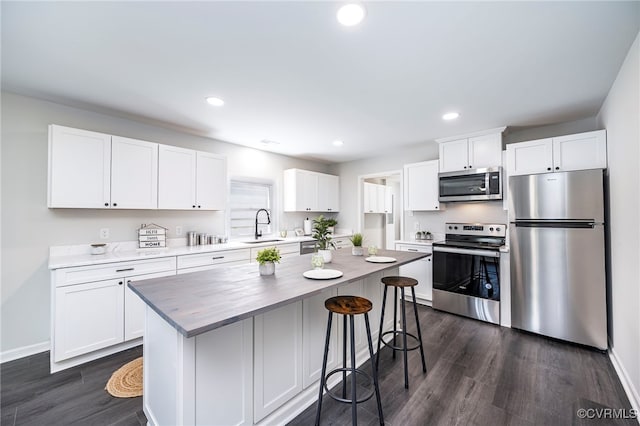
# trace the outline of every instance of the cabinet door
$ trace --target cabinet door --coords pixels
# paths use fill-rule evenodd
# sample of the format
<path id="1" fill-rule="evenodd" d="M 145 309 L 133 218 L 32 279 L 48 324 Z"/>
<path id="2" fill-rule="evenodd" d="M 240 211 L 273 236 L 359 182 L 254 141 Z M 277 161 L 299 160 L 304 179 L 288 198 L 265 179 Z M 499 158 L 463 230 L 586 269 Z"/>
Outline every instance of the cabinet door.
<path id="1" fill-rule="evenodd" d="M 125 209 L 156 209 L 158 193 L 158 144 L 149 142 L 113 136 L 111 150 L 111 207 Z"/>
<path id="2" fill-rule="evenodd" d="M 159 145 L 158 188 L 158 209 L 187 209 L 191 210 L 196 209 L 196 151 L 187 149 L 164 145 Z"/>
<path id="3" fill-rule="evenodd" d="M 419 284 L 415 287 L 416 297 L 420 302 L 425 301 L 432 302 L 432 256 L 426 258 L 420 259 L 410 263 L 400 266 L 400 275 L 410 277 L 416 279 Z M 397 247 L 398 250 L 431 253 L 432 251 L 432 247 L 403 245 Z M 407 289 L 405 296 L 407 300 L 411 300 L 411 291 Z"/>
<path id="4" fill-rule="evenodd" d="M 298 301 L 254 317 L 254 423 L 258 422 L 300 392 L 302 387 L 302 301 Z"/>
<path id="5" fill-rule="evenodd" d="M 54 356 L 56 362 L 123 342 L 123 333 L 124 279 L 113 279 L 97 282 L 55 288 L 55 297 Z"/>
<path id="6" fill-rule="evenodd" d="M 319 174 L 318 177 L 318 202 L 317 202 L 319 211 L 334 212 L 339 211 L 339 177 L 337 176 L 323 174 Z"/>
<path id="7" fill-rule="evenodd" d="M 302 324 L 303 344 L 303 389 L 315 383 L 320 379 L 323 359 L 327 328 L 328 311 L 325 307 L 324 303 L 326 299 L 337 295 L 337 289 L 330 289 L 304 300 L 303 301 L 303 320 Z M 338 366 L 338 321 L 342 316 L 333 314 L 331 337 L 327 361 L 327 372 Z"/>
<path id="8" fill-rule="evenodd" d="M 104 134 L 54 125 L 50 125 L 49 129 L 48 188 L 48 208 L 108 208 L 110 204 L 111 136 Z"/>
<path id="9" fill-rule="evenodd" d="M 367 182 L 363 182 L 363 209 L 364 213 L 375 213 L 376 207 L 377 209 L 376 203 L 376 199 L 377 195 L 375 185 Z"/>
<path id="10" fill-rule="evenodd" d="M 393 192 L 392 187 L 386 186 L 384 188 L 384 202 L 383 206 L 385 214 L 386 213 L 393 213 Z"/>
<path id="11" fill-rule="evenodd" d="M 198 209 L 209 210 L 224 210 L 226 207 L 227 193 L 226 158 L 217 155 L 203 152 L 197 152 L 196 181 L 196 205 Z"/>
<path id="12" fill-rule="evenodd" d="M 501 165 L 502 147 L 502 143 L 501 134 L 489 134 L 468 139 L 468 157 L 469 161 L 468 168 L 472 169 L 479 168 L 495 167 Z"/>
<path id="13" fill-rule="evenodd" d="M 415 211 L 437 211 L 442 209 L 439 200 L 439 187 L 438 180 L 439 160 L 433 160 L 425 162 L 411 164 L 404 166 L 404 175 L 405 209 Z"/>
<path id="14" fill-rule="evenodd" d="M 603 168 L 607 168 L 606 147 L 606 134 L 605 130 L 584 133 L 553 138 L 553 161 L 554 171 L 565 171 Z"/>
<path id="15" fill-rule="evenodd" d="M 543 173 L 552 171 L 553 157 L 553 144 L 551 138 L 511 144 L 507 145 L 507 163 L 509 176 Z"/>
<path id="16" fill-rule="evenodd" d="M 450 171 L 463 170 L 469 168 L 468 155 L 468 147 L 467 138 L 458 140 L 440 143 L 439 146 L 439 168 L 441 172 L 446 172 Z"/>
<path id="17" fill-rule="evenodd" d="M 386 195 L 387 187 L 383 185 L 376 185 L 376 211 L 379 213 L 388 213 L 386 203 Z"/>
<path id="18" fill-rule="evenodd" d="M 284 199 L 285 211 L 317 211 L 318 195 L 318 179 L 317 174 L 303 170 L 295 169 L 285 170 L 284 179 Z"/>
<path id="19" fill-rule="evenodd" d="M 142 336 L 144 331 L 145 321 L 145 309 L 146 305 L 139 296 L 132 291 L 129 286 L 131 282 L 136 281 L 174 275 L 176 274 L 175 270 L 169 271 L 142 275 L 125 279 L 124 308 L 124 341 L 131 340 Z"/>

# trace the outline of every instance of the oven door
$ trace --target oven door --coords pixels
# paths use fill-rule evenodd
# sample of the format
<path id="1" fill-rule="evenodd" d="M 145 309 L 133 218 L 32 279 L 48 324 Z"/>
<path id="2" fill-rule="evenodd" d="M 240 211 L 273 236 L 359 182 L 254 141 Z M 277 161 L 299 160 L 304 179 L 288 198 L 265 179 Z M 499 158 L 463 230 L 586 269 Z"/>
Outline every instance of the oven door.
<path id="1" fill-rule="evenodd" d="M 498 324 L 499 320 L 500 278 L 500 251 L 468 249 L 444 246 L 433 246 L 433 308 Z"/>

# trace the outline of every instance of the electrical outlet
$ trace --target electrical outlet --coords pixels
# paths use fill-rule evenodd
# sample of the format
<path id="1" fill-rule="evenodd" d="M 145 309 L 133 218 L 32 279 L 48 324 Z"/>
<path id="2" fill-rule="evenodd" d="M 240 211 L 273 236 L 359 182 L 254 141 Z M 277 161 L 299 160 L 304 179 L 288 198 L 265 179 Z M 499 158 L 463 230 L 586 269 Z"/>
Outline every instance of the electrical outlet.
<path id="1" fill-rule="evenodd" d="M 182 226 L 176 226 L 175 231 L 176 236 L 181 236 L 183 234 L 183 230 Z"/>
<path id="2" fill-rule="evenodd" d="M 414 230 L 419 231 L 420 229 L 420 224 L 419 222 L 415 222 L 414 225 Z"/>
<path id="3" fill-rule="evenodd" d="M 109 228 L 103 228 L 101 229 L 100 230 L 100 238 L 103 239 L 108 239 L 109 237 Z"/>

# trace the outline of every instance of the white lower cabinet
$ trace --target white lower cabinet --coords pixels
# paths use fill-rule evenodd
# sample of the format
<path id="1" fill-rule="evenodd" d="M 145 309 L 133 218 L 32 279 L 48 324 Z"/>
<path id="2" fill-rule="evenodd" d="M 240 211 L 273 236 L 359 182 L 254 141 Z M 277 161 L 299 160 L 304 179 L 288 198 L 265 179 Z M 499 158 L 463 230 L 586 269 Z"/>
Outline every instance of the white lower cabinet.
<path id="1" fill-rule="evenodd" d="M 241 249 L 183 255 L 177 256 L 177 274 L 201 271 L 213 269 L 222 266 L 230 266 L 250 263 L 251 249 Z"/>
<path id="2" fill-rule="evenodd" d="M 258 422 L 303 390 L 302 373 L 302 307 L 303 301 L 298 301 L 254 317 L 254 422 Z"/>
<path id="3" fill-rule="evenodd" d="M 432 289 L 433 285 L 432 268 L 432 256 L 429 256 L 401 266 L 400 267 L 400 275 L 410 277 L 417 280 L 418 284 L 415 288 L 416 296 L 418 303 L 426 304 L 430 305 L 432 300 Z M 418 244 L 396 244 L 396 250 L 403 251 L 417 252 L 432 253 L 432 247 Z M 405 291 L 405 298 L 412 301 L 411 291 L 408 287 Z"/>
<path id="4" fill-rule="evenodd" d="M 59 361 L 123 342 L 124 330 L 124 279 L 111 279 L 91 283 L 55 288 L 55 337 L 53 341 L 53 361 Z"/>
<path id="5" fill-rule="evenodd" d="M 310 298 L 303 300 L 303 321 L 302 325 L 303 339 L 303 388 L 306 388 L 320 380 L 325 346 L 328 315 L 329 311 L 324 307 L 325 300 L 337 295 L 337 290 L 331 289 L 325 291 Z M 328 353 L 327 372 L 338 366 L 338 320 L 342 317 L 339 315 L 333 315 L 330 347 Z"/>
<path id="6" fill-rule="evenodd" d="M 127 285 L 130 281 L 174 275 L 176 266 L 175 257 L 163 258 L 67 268 L 52 271 L 52 332 L 51 371 L 54 372 L 117 352 L 140 343 L 144 328 L 144 303 Z"/>

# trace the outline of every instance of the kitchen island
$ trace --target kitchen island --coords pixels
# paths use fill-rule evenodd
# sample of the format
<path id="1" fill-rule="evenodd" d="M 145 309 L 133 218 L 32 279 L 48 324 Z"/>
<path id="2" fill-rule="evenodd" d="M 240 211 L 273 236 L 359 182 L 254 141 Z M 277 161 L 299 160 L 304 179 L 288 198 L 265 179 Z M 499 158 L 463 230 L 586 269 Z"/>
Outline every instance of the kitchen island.
<path id="1" fill-rule="evenodd" d="M 334 261 L 324 267 L 344 272 L 341 277 L 329 280 L 313 280 L 302 277 L 303 272 L 311 269 L 310 255 L 301 256 L 277 267 L 274 276 L 259 276 L 256 265 L 236 266 L 182 275 L 132 282 L 128 285 L 147 304 L 144 340 L 144 410 L 150 425 L 181 424 L 223 425 L 282 424 L 293 418 L 317 399 L 327 314 L 324 303 L 327 298 L 340 294 L 360 295 L 371 300 L 375 308 L 369 314 L 375 341 L 380 315 L 382 292 L 381 278 L 386 275 L 397 275 L 399 266 L 419 259 L 429 254 L 392 251 L 380 251 L 379 256 L 391 256 L 397 260 L 392 263 L 373 263 L 342 250 L 334 252 Z M 341 345 L 341 328 L 335 320 L 327 368 L 337 366 Z M 357 317 L 356 355 L 358 364 L 368 359 L 363 320 Z"/>

